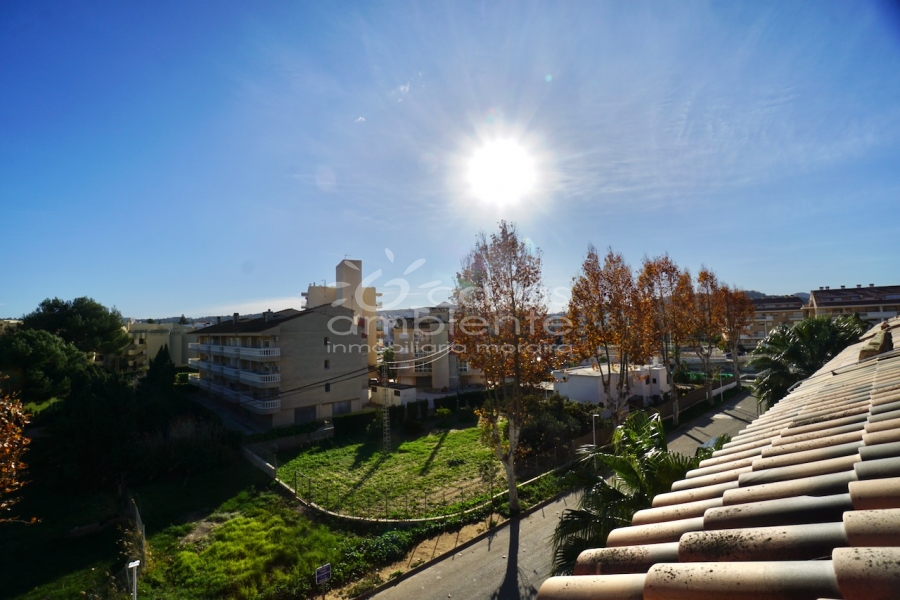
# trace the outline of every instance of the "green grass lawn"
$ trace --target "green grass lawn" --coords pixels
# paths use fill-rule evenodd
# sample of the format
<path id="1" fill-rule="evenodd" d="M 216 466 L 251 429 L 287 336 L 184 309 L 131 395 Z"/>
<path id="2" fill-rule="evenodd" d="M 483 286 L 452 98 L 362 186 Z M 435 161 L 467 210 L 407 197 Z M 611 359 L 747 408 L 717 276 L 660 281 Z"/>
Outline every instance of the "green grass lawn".
<path id="1" fill-rule="evenodd" d="M 417 439 L 404 441 L 389 455 L 383 455 L 380 442 L 344 441 L 329 441 L 314 447 L 278 456 L 280 478 L 293 487 L 296 476 L 298 492 L 304 499 L 308 499 L 311 485 L 313 502 L 337 512 L 375 518 L 401 518 L 450 514 L 487 499 L 490 487 L 480 474 L 478 466 L 486 463 L 498 466 L 494 487 L 495 492 L 501 491 L 506 482 L 500 464 L 491 450 L 480 443 L 478 427 L 470 427 L 462 430 L 436 430 Z"/>
<path id="2" fill-rule="evenodd" d="M 150 567 L 139 584 L 139 597 L 166 599 L 227 598 L 243 599 L 277 597 L 304 598 L 313 588 L 313 575 L 315 568 L 327 562 L 340 563 L 344 546 L 355 540 L 356 536 L 315 523 L 300 514 L 297 507 L 269 489 L 271 481 L 242 460 L 226 470 L 209 472 L 185 484 L 170 482 L 136 488 L 150 546 Z"/>

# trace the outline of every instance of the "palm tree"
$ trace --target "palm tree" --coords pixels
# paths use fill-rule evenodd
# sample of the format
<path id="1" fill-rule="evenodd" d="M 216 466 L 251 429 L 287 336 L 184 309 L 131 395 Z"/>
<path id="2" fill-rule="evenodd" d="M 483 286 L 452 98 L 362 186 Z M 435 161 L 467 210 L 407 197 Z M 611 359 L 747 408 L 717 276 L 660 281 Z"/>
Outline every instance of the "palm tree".
<path id="1" fill-rule="evenodd" d="M 761 411 L 770 407 L 786 395 L 791 386 L 811 376 L 830 360 L 848 346 L 858 341 L 867 328 L 866 324 L 857 317 L 849 315 L 833 320 L 827 317 L 814 317 L 805 319 L 792 327 L 783 324 L 772 330 L 753 352 L 749 366 L 761 373 L 753 387 Z"/>
<path id="2" fill-rule="evenodd" d="M 694 457 L 668 451 L 663 425 L 657 414 L 649 418 L 645 412 L 634 412 L 613 433 L 611 453 L 591 446 L 581 448 L 582 456 L 575 471 L 582 494 L 577 508 L 564 510 L 553 536 L 554 556 L 553 574 L 557 575 L 572 574 L 577 556 L 585 550 L 604 546 L 608 535 L 613 529 L 630 525 L 635 511 L 651 507 L 655 495 L 671 490 L 671 484 L 682 478 L 727 441 L 727 436 L 720 437 L 713 449 L 699 449 Z"/>

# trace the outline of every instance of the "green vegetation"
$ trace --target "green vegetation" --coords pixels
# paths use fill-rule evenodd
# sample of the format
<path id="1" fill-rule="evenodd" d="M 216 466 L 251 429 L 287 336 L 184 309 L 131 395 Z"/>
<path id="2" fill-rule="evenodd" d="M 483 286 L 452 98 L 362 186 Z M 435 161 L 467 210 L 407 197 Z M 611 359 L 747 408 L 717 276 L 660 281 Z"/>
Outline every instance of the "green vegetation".
<path id="1" fill-rule="evenodd" d="M 36 330 L 19 330 L 0 336 L 0 366 L 4 371 L 15 375 L 12 389 L 19 392 L 22 402 L 43 402 L 55 396 L 64 396 L 68 394 L 73 379 L 91 368 L 86 355 L 74 346 L 55 335 L 46 331 Z"/>
<path id="2" fill-rule="evenodd" d="M 490 485 L 479 476 L 478 464 L 497 461 L 490 449 L 480 443 L 480 431 L 475 426 L 460 430 L 437 430 L 419 438 L 402 442 L 389 456 L 381 452 L 380 441 L 352 441 L 333 440 L 312 448 L 298 451 L 279 457 L 279 477 L 292 486 L 296 476 L 298 490 L 303 499 L 308 499 L 311 486 L 313 502 L 334 511 L 375 518 L 403 518 L 418 516 L 452 514 L 486 499 Z"/>
<path id="3" fill-rule="evenodd" d="M 760 411 L 770 407 L 785 396 L 792 385 L 809 377 L 848 346 L 857 342 L 866 330 L 867 325 L 854 315 L 841 317 L 832 321 L 829 317 L 806 318 L 792 327 L 783 324 L 772 330 L 753 352 L 750 367 L 758 370 L 759 376 L 753 386 L 754 394 L 758 399 Z"/>
<path id="4" fill-rule="evenodd" d="M 670 490 L 672 484 L 727 442 L 727 436 L 720 437 L 713 449 L 699 449 L 693 458 L 668 450 L 662 421 L 658 417 L 648 417 L 644 412 L 634 412 L 614 432 L 611 451 L 592 449 L 585 453 L 575 474 L 583 491 L 576 509 L 565 510 L 553 536 L 554 574 L 572 574 L 577 556 L 584 550 L 605 546 L 608 534 L 615 528 L 630 525 L 635 512 L 650 507 L 656 495 Z"/>
<path id="5" fill-rule="evenodd" d="M 70 301 L 64 301 L 58 298 L 45 299 L 36 310 L 23 317 L 22 327 L 27 330 L 42 330 L 56 335 L 83 352 L 116 353 L 129 344 L 130 338 L 122 328 L 124 323 L 121 315 L 117 309 L 109 309 L 89 297 L 81 297 Z"/>

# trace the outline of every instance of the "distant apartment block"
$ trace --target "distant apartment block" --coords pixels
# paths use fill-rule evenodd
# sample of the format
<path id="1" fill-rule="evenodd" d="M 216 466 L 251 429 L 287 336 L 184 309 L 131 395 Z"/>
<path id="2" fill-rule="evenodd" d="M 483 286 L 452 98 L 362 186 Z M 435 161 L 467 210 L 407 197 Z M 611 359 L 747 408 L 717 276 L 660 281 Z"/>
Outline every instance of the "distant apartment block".
<path id="1" fill-rule="evenodd" d="M 741 335 L 741 343 L 749 350 L 753 349 L 774 329 L 780 325 L 784 324 L 792 326 L 803 319 L 803 301 L 797 296 L 787 295 L 789 296 L 769 296 L 752 300 L 755 311 L 754 319 L 747 333 Z"/>
<path id="2" fill-rule="evenodd" d="M 392 338 L 396 368 L 396 383 L 412 386 L 420 390 L 449 391 L 484 385 L 483 373 L 469 366 L 468 362 L 460 359 L 456 353 L 452 352 L 453 326 L 449 305 L 429 308 L 412 309 L 406 314 L 393 316 Z"/>
<path id="3" fill-rule="evenodd" d="M 150 362 L 164 345 L 168 345 L 170 356 L 176 367 L 188 366 L 190 335 L 196 332 L 193 326 L 174 323 L 157 323 L 135 322 L 126 323 L 124 328 L 131 339 L 131 343 L 123 350 L 127 364 L 127 369 L 136 370 L 147 368 Z"/>
<path id="4" fill-rule="evenodd" d="M 900 285 L 884 286 L 877 286 L 870 284 L 865 287 L 858 285 L 848 288 L 842 285 L 838 288 L 832 289 L 827 286 L 811 291 L 808 304 L 802 308 L 804 317 L 827 316 L 834 318 L 844 315 L 858 314 L 862 320 L 874 324 L 896 317 L 900 311 Z"/>
<path id="5" fill-rule="evenodd" d="M 200 372 L 191 376 L 190 381 L 212 395 L 243 409 L 248 418 L 265 428 L 299 424 L 359 411 L 368 397 L 367 343 L 351 308 L 326 304 L 301 311 L 288 309 L 277 312 L 267 311 L 261 318 L 243 319 L 237 314 L 216 324 L 197 330 L 198 341 L 190 344 L 190 349 L 199 353 L 199 357 L 188 360 Z"/>

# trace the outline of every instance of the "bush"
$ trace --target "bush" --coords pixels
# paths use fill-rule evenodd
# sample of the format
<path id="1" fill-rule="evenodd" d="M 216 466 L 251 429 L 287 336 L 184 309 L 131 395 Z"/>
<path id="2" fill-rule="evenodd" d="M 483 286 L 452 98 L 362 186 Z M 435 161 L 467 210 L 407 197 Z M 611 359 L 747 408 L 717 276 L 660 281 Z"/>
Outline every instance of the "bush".
<path id="1" fill-rule="evenodd" d="M 366 434 L 369 426 L 373 421 L 380 421 L 381 414 L 380 411 L 375 410 L 338 416 L 333 418 L 334 432 L 335 439 L 342 439 L 350 437 L 361 436 Z"/>
<path id="2" fill-rule="evenodd" d="M 442 407 L 435 410 L 435 416 L 441 419 L 446 419 L 451 416 L 452 412 L 449 408 Z"/>
<path id="3" fill-rule="evenodd" d="M 407 417 L 410 419 L 426 419 L 428 416 L 428 400 L 423 400 L 419 401 L 411 402 L 407 405 Z"/>
<path id="4" fill-rule="evenodd" d="M 421 421 L 412 419 L 405 422 L 402 427 L 404 434 L 409 435 L 418 435 L 424 431 L 424 425 Z"/>
<path id="5" fill-rule="evenodd" d="M 463 407 L 458 411 L 457 416 L 459 423 L 475 423 L 479 420 L 473 409 L 467 407 Z"/>

